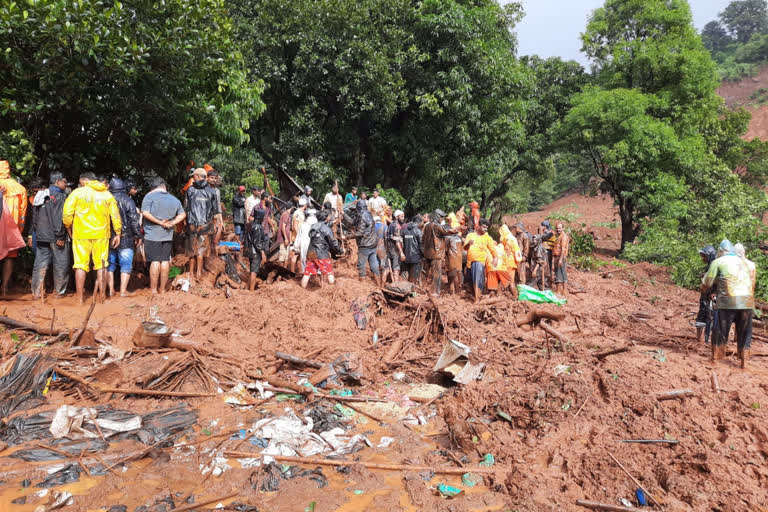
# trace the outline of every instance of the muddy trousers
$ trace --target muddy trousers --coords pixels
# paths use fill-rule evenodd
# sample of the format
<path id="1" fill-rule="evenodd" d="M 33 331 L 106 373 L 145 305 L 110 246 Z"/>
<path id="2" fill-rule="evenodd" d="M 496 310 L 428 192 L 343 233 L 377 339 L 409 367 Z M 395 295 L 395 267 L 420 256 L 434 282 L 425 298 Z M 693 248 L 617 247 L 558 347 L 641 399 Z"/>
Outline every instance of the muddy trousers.
<path id="1" fill-rule="evenodd" d="M 366 277 L 366 264 L 370 267 L 371 272 L 377 277 L 379 276 L 379 264 L 375 246 L 370 248 L 358 248 L 358 274 L 360 278 Z"/>
<path id="2" fill-rule="evenodd" d="M 428 283 L 433 293 L 439 294 L 441 290 L 442 276 L 443 264 L 444 260 L 442 259 L 427 260 Z"/>
<path id="3" fill-rule="evenodd" d="M 53 270 L 54 292 L 60 295 L 66 293 L 69 282 L 71 263 L 70 259 L 71 251 L 70 243 L 66 242 L 63 247 L 59 247 L 53 242 L 38 242 L 37 251 L 35 257 L 31 282 L 32 294 L 38 297 L 44 284 L 43 280 L 47 270 L 52 264 Z"/>
<path id="4" fill-rule="evenodd" d="M 722 309 L 715 312 L 717 316 L 717 320 L 712 341 L 713 346 L 723 346 L 727 343 L 731 325 L 735 325 L 738 352 L 749 349 L 751 345 L 752 333 L 752 324 L 753 310 L 734 310 Z"/>

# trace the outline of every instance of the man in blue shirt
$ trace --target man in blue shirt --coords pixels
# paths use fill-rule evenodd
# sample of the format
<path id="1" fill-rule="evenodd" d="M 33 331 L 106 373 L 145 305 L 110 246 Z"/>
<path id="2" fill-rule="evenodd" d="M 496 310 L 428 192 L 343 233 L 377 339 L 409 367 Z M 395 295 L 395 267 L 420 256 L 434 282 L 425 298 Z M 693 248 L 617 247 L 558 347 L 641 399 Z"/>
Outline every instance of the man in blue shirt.
<path id="1" fill-rule="evenodd" d="M 345 197 L 344 203 L 347 204 L 347 203 L 351 203 L 357 200 L 357 187 L 352 187 L 351 192 L 347 193 Z"/>
<path id="2" fill-rule="evenodd" d="M 143 199 L 141 208 L 143 217 L 146 221 L 144 225 L 144 239 L 146 260 L 150 263 L 150 284 L 152 294 L 164 294 L 166 287 L 170 268 L 171 252 L 173 242 L 174 226 L 186 219 L 186 214 L 179 200 L 167 192 L 166 182 L 161 178 L 155 178 L 151 185 L 152 189 Z"/>

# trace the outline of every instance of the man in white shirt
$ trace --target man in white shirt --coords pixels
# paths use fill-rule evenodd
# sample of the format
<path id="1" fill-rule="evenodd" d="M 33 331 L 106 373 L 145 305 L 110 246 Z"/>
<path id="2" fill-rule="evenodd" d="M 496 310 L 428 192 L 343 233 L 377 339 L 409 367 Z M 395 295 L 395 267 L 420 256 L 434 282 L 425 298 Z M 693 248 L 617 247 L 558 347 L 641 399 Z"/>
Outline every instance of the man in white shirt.
<path id="1" fill-rule="evenodd" d="M 256 186 L 252 186 L 252 195 L 247 198 L 245 202 L 245 217 L 247 224 L 250 224 L 250 220 L 252 217 L 253 211 L 256 206 L 260 204 L 262 197 L 263 192 L 263 188 Z"/>
<path id="2" fill-rule="evenodd" d="M 387 204 L 386 199 L 380 196 L 378 189 L 374 189 L 372 198 L 368 202 L 369 209 L 373 216 L 378 216 L 382 219 L 386 217 L 386 210 Z"/>
<path id="3" fill-rule="evenodd" d="M 337 236 L 343 236 L 341 229 L 341 221 L 343 214 L 343 199 L 339 192 L 338 182 L 335 182 L 332 188 L 332 191 L 326 194 L 324 198 L 323 205 L 325 208 L 326 203 L 330 203 L 331 207 L 334 211 L 334 215 L 331 226 Z"/>

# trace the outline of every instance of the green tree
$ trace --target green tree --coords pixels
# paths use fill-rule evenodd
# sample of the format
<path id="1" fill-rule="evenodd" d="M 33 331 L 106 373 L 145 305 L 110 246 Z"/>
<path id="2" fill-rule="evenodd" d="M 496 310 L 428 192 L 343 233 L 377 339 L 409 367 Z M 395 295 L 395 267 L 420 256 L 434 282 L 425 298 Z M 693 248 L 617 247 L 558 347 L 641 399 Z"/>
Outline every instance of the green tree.
<path id="1" fill-rule="evenodd" d="M 740 43 L 745 43 L 749 41 L 754 34 L 760 34 L 768 32 L 768 2 L 765 0 L 735 0 L 728 5 L 720 14 L 720 19 L 723 25 L 727 28 L 729 33 Z"/>
<path id="2" fill-rule="evenodd" d="M 704 46 L 713 54 L 725 51 L 731 43 L 732 41 L 723 25 L 718 21 L 714 20 L 705 25 L 701 33 Z"/>
<path id="3" fill-rule="evenodd" d="M 0 31 L 6 50 L 0 53 L 0 133 L 21 130 L 32 143 L 43 171 L 61 170 L 71 176 L 88 169 L 104 172 L 154 172 L 168 176 L 180 170 L 186 154 L 198 148 L 236 146 L 246 141 L 249 122 L 264 109 L 259 97 L 261 84 L 245 71 L 243 60 L 231 38 L 231 25 L 221 0 L 148 0 L 124 5 L 117 1 L 78 0 L 40 0 L 33 2 L 4 2 L 0 8 Z"/>
<path id="4" fill-rule="evenodd" d="M 502 8 L 495 0 L 427 0 L 417 3 L 401 0 L 266 0 L 259 2 L 232 0 L 227 1 L 252 74 L 266 78 L 266 113 L 250 125 L 252 146 L 274 167 L 281 167 L 323 190 L 336 178 L 349 185 L 395 188 L 408 198 L 411 210 L 462 204 L 473 198 L 488 204 L 504 194 L 505 188 L 496 188 L 522 169 L 519 164 L 526 145 L 525 118 L 532 85 L 530 72 L 515 58 L 516 40 L 511 30 L 522 12 L 515 1 Z"/>

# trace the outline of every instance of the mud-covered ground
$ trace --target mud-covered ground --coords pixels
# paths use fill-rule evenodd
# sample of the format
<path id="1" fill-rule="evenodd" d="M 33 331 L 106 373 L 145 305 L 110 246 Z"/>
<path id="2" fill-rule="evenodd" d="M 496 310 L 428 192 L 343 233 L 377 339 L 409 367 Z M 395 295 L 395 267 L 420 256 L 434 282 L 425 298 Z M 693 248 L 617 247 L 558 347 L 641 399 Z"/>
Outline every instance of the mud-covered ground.
<path id="1" fill-rule="evenodd" d="M 97 304 L 89 324 L 100 343 L 131 351 L 133 332 L 147 314 L 156 315 L 205 348 L 220 396 L 201 398 L 145 398 L 98 392 L 84 385 L 74 389 L 66 378 L 54 383 L 43 404 L 23 414 L 55 409 L 61 405 L 107 404 L 139 413 L 166 408 L 183 401 L 199 411 L 197 422 L 170 444 L 112 471 L 51 489 L 72 491 L 75 502 L 63 510 L 103 510 L 121 504 L 129 511 L 172 509 L 157 502 L 169 497 L 179 509 L 190 495 L 195 504 L 235 494 L 197 509 L 251 505 L 265 511 L 398 510 L 502 511 L 583 510 L 574 503 L 581 498 L 619 506 L 622 497 L 634 504 L 637 486 L 611 458 L 612 454 L 666 510 L 760 510 L 768 500 L 766 384 L 768 350 L 755 339 L 748 369 L 740 370 L 733 355 L 715 367 L 709 363 L 707 347 L 697 345 L 692 324 L 699 295 L 670 284 L 666 270 L 646 264 L 605 275 L 569 270 L 571 292 L 566 306 L 538 306 L 490 297 L 474 307 L 465 297 L 443 296 L 431 301 L 421 293 L 401 304 L 383 299 L 372 284 L 358 282 L 351 268 L 341 265 L 337 285 L 303 291 L 292 278 L 262 285 L 255 294 L 236 289 L 228 299 L 223 290 L 204 285 L 193 286 L 188 293 L 174 291 L 149 303 L 147 291 Z M 442 467 L 476 467 L 486 454 L 493 454 L 498 471 L 471 488 L 457 475 L 432 475 L 427 471 L 389 471 L 352 466 L 339 470 L 323 465 L 324 488 L 308 476 L 282 480 L 277 491 L 259 492 L 266 475 L 256 467 L 243 468 L 236 457 L 225 457 L 223 474 L 212 476 L 212 455 L 234 450 L 260 453 L 250 442 L 231 438 L 231 431 L 249 428 L 258 419 L 283 415 L 288 408 L 300 415 L 335 403 L 313 396 L 283 401 L 253 399 L 258 405 L 243 408 L 224 403 L 223 396 L 233 385 L 270 377 L 293 383 L 317 370 L 278 361 L 276 350 L 329 363 L 342 354 L 356 354 L 362 363 L 363 381 L 351 388 L 358 394 L 386 399 L 385 403 L 357 405 L 385 422 L 351 411 L 349 434 L 364 433 L 372 445 L 340 458 L 378 463 Z M 64 462 L 23 462 L 8 456 L 31 442 L 0 451 L 0 510 L 31 511 L 47 500 L 36 485 L 52 467 L 60 468 Z M 35 301 L 22 293 L 0 304 L 5 316 L 47 326 L 56 308 L 55 327 L 78 329 L 88 308 L 75 305 L 73 299 Z M 432 370 L 449 338 L 472 347 L 470 360 L 487 364 L 481 381 L 456 385 Z M 123 386 L 136 355 L 128 354 L 105 370 L 94 356 L 64 360 L 60 363 L 104 385 Z M 43 347 L 25 331 L 0 333 L 6 361 L 14 351 L 43 351 L 59 358 L 68 353 L 68 341 Z M 546 321 L 564 336 L 561 342 L 538 327 L 516 326 L 515 320 L 534 308 L 565 314 L 561 321 Z M 96 454 L 109 465 L 147 447 L 136 441 L 119 441 Z M 426 405 L 409 399 L 424 382 L 446 386 L 446 393 Z M 191 374 L 173 389 L 184 392 L 207 391 L 204 378 Z M 367 304 L 368 326 L 359 330 L 351 310 L 351 303 Z M 610 223 L 610 207 L 597 198 L 580 205 L 609 218 L 594 222 Z M 677 389 L 692 389 L 693 396 L 660 402 L 654 394 Z M 441 483 L 464 490 L 449 500 L 435 489 Z M 678 440 L 678 444 L 621 444 L 630 439 Z M 624 346 L 629 350 L 599 359 L 596 354 Z M 402 420 L 408 415 L 424 418 L 421 425 Z M 383 437 L 395 438 L 387 447 L 378 447 Z M 174 350 L 152 356 L 178 358 Z M 26 504 L 10 503 L 26 496 Z M 311 471 L 317 464 L 299 464 Z M 720 388 L 713 389 L 713 372 Z"/>

